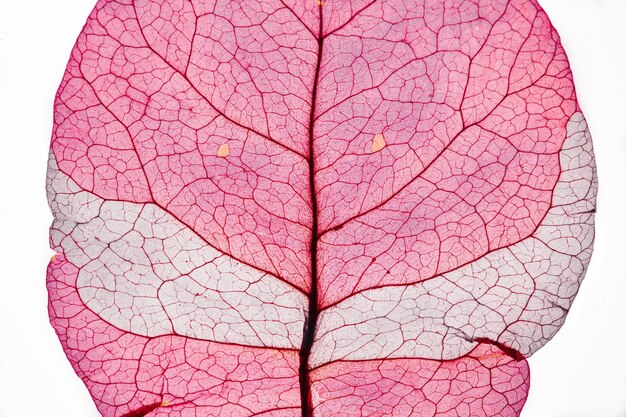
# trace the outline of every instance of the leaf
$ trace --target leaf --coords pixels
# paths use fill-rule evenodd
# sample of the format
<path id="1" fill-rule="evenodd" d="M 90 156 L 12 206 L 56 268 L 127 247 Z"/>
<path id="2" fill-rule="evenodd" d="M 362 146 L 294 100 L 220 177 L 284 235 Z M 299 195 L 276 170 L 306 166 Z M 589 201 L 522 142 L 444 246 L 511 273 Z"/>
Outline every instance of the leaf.
<path id="1" fill-rule="evenodd" d="M 105 417 L 155 416 L 430 416 L 519 416 L 529 388 L 528 357 L 545 345 L 563 323 L 591 257 L 597 183 L 590 134 L 577 102 L 567 59 L 549 19 L 534 0 L 427 1 L 423 2 L 326 0 L 322 2 L 262 1 L 100 0 L 79 37 L 57 96 L 47 186 L 54 219 L 49 238 L 56 254 L 48 267 L 49 313 L 70 362 Z"/>

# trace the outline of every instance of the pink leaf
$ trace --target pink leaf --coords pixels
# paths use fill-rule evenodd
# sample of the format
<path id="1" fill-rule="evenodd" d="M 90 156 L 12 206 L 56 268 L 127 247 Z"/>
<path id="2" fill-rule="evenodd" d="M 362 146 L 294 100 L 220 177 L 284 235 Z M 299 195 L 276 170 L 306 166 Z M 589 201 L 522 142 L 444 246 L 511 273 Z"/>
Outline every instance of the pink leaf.
<path id="1" fill-rule="evenodd" d="M 278 1 L 100 0 L 76 43 L 57 97 L 48 176 L 48 196 L 55 219 L 51 229 L 51 247 L 58 253 L 48 266 L 49 314 L 67 355 L 104 417 L 175 416 L 423 416 L 519 416 L 530 384 L 527 358 L 543 346 L 562 326 L 591 256 L 596 182 L 591 136 L 577 102 L 567 59 L 553 27 L 535 0 L 428 1 L 424 2 L 326 0 L 306 2 Z"/>

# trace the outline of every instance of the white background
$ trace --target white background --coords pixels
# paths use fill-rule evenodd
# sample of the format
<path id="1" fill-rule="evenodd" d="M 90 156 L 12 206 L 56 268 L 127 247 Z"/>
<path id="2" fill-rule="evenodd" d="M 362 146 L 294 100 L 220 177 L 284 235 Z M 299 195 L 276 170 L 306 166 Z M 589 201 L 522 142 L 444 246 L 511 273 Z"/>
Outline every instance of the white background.
<path id="1" fill-rule="evenodd" d="M 46 265 L 52 253 L 47 246 L 47 229 L 51 221 L 44 190 L 47 153 L 52 123 L 52 104 L 73 44 L 95 0 L 0 0 L 0 362 L 0 417 L 99 417 L 82 382 L 75 376 L 47 319 L 47 296 L 44 282 Z M 595 253 L 586 279 L 564 327 L 550 343 L 531 358 L 531 392 L 522 417 L 626 417 L 626 221 L 626 13 L 626 0 L 540 0 L 560 33 L 571 61 L 581 105 L 586 116 L 594 139 L 600 184 Z"/>

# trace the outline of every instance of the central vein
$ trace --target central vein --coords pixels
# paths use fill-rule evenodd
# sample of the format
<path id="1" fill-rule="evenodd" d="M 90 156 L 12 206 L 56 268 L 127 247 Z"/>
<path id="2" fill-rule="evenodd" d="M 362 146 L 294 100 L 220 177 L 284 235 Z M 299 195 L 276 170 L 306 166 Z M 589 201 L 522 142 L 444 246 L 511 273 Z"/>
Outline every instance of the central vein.
<path id="1" fill-rule="evenodd" d="M 315 180 L 314 145 L 314 124 L 318 85 L 324 39 L 322 35 L 323 31 L 323 15 L 322 2 L 319 2 L 319 27 L 317 41 L 317 58 L 312 93 L 308 138 L 309 142 L 308 163 L 310 194 L 312 213 L 312 230 L 310 247 L 311 259 L 311 287 L 309 297 L 309 306 L 308 313 L 304 324 L 302 344 L 300 351 L 299 379 L 301 398 L 302 417 L 312 417 L 313 409 L 310 392 L 310 382 L 308 363 L 314 339 L 318 316 L 318 287 L 317 246 L 319 237 L 318 228 L 318 210 Z"/>

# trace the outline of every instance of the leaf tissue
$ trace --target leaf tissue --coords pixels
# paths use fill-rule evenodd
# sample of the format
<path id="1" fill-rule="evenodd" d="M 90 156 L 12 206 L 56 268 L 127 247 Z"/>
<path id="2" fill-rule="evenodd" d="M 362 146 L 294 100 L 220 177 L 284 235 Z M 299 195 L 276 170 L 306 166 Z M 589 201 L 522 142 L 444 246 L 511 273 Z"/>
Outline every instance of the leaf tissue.
<path id="1" fill-rule="evenodd" d="M 495 417 L 519 417 L 529 388 L 528 358 L 552 338 L 564 321 L 591 257 L 596 181 L 591 137 L 577 101 L 568 60 L 555 30 L 536 0 L 99 0 L 77 41 L 57 94 L 47 184 L 54 219 L 49 239 L 56 254 L 48 267 L 49 313 L 68 358 L 104 417 Z"/>

